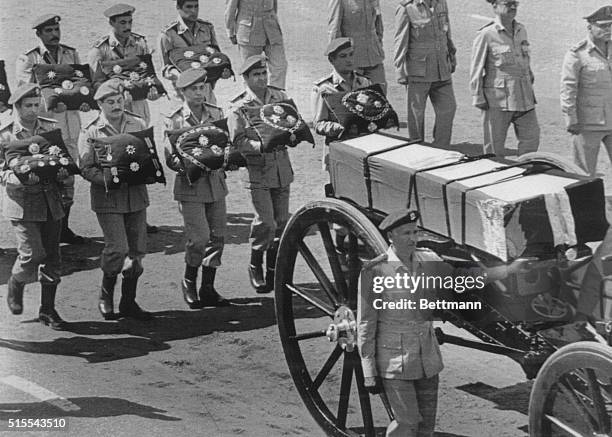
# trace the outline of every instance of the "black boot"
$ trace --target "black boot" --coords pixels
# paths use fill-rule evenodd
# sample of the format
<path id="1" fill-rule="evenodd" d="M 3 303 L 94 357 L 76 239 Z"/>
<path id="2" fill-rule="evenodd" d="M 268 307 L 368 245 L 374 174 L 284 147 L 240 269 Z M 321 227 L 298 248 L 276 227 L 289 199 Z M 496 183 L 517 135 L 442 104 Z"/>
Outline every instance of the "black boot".
<path id="1" fill-rule="evenodd" d="M 12 314 L 17 315 L 22 314 L 23 310 L 23 293 L 25 284 L 17 281 L 13 275 L 11 275 L 8 280 L 7 285 L 7 303 L 10 310 Z"/>
<path id="2" fill-rule="evenodd" d="M 184 278 L 181 282 L 181 288 L 185 302 L 187 303 L 190 309 L 196 309 L 203 308 L 198 298 L 196 287 L 195 283 L 196 284 L 198 269 L 197 265 L 196 267 L 186 265 L 185 270 Z"/>
<path id="3" fill-rule="evenodd" d="M 209 306 L 220 307 L 231 306 L 230 300 L 229 301 L 218 294 L 214 287 L 214 283 L 216 272 L 216 268 L 208 267 L 204 266 L 202 272 L 202 283 L 199 292 L 199 296 L 202 307 L 211 307 Z"/>
<path id="4" fill-rule="evenodd" d="M 41 283 L 41 305 L 39 311 L 39 322 L 48 326 L 55 330 L 62 330 L 66 328 L 66 323 L 59 315 L 55 309 L 54 302 L 55 304 L 55 297 L 58 283 Z"/>
<path id="5" fill-rule="evenodd" d="M 152 319 L 152 314 L 141 309 L 135 300 L 136 296 L 136 291 L 138 279 L 137 277 L 126 277 L 124 276 L 122 280 L 122 294 L 119 305 L 119 310 L 120 316 L 133 319 L 147 321 Z"/>
<path id="6" fill-rule="evenodd" d="M 78 245 L 87 243 L 85 238 L 74 233 L 69 227 L 69 218 L 70 214 L 71 206 L 64 206 L 65 217 L 62 220 L 62 227 L 60 239 L 61 243 L 73 244 Z"/>
<path id="7" fill-rule="evenodd" d="M 248 268 L 250 283 L 257 293 L 265 293 L 266 285 L 264 278 L 263 271 L 263 251 L 253 249 L 251 252 L 251 257 L 250 264 Z"/>
<path id="8" fill-rule="evenodd" d="M 98 304 L 98 308 L 101 314 L 105 320 L 113 320 L 117 319 L 117 315 L 114 311 L 114 298 L 113 300 L 114 290 L 117 278 L 116 276 L 110 276 L 104 275 L 102 281 L 99 298 Z"/>
<path id="9" fill-rule="evenodd" d="M 266 284 L 266 288 L 265 292 L 268 293 L 274 290 L 274 286 L 275 266 L 278 248 L 278 244 L 276 242 L 270 246 L 266 252 L 266 275 L 265 280 Z"/>

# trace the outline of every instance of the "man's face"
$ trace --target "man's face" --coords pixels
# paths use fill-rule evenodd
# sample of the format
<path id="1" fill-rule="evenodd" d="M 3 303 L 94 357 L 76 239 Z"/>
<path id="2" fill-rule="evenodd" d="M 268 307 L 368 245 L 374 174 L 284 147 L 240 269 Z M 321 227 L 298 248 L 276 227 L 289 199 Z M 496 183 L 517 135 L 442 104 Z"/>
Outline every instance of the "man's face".
<path id="1" fill-rule="evenodd" d="M 178 10 L 179 14 L 184 21 L 189 21 L 193 22 L 198 18 L 199 12 L 199 2 L 196 0 L 189 0 L 184 3 Z"/>
<path id="2" fill-rule="evenodd" d="M 61 35 L 60 28 L 60 24 L 54 24 L 52 25 L 48 25 L 41 28 L 36 31 L 37 36 L 39 37 L 42 43 L 46 46 L 55 46 L 59 45 Z"/>
<path id="3" fill-rule="evenodd" d="M 41 98 L 39 97 L 25 97 L 15 104 L 15 107 L 18 113 L 20 119 L 26 122 L 30 123 L 35 121 L 38 116 L 40 112 Z"/>
<path id="4" fill-rule="evenodd" d="M 120 16 L 110 19 L 110 24 L 112 27 L 115 34 L 120 37 L 126 37 L 130 34 L 132 27 L 132 22 L 133 20 L 131 15 L 123 15 L 125 16 Z"/>
<path id="5" fill-rule="evenodd" d="M 115 94 L 106 97 L 102 100 L 98 101 L 101 110 L 105 117 L 110 121 L 116 120 L 122 117 L 124 108 L 124 97 L 120 94 Z"/>
<path id="6" fill-rule="evenodd" d="M 182 89 L 182 93 L 186 100 L 188 104 L 203 104 L 206 100 L 206 93 L 207 85 L 203 80 L 202 82 L 198 82 L 187 87 Z"/>
<path id="7" fill-rule="evenodd" d="M 496 15 L 503 19 L 514 19 L 517 14 L 517 10 L 519 2 L 515 0 L 497 0 L 494 5 L 493 8 Z"/>
<path id="8" fill-rule="evenodd" d="M 418 231 L 416 222 L 412 223 L 407 223 L 399 226 L 393 229 L 389 232 L 389 239 L 392 241 L 393 245 L 397 251 L 404 254 L 408 254 L 415 250 L 418 239 Z"/>
<path id="9" fill-rule="evenodd" d="M 610 40 L 612 32 L 612 23 L 600 23 L 602 24 L 594 23 L 590 23 L 589 26 L 589 30 L 593 40 L 596 41 L 605 41 Z"/>
<path id="10" fill-rule="evenodd" d="M 351 46 L 340 50 L 331 56 L 331 62 L 333 66 L 338 73 L 344 74 L 352 72 L 354 68 L 354 50 Z"/>
<path id="11" fill-rule="evenodd" d="M 266 66 L 261 68 L 255 68 L 248 72 L 244 77 L 247 85 L 251 90 L 256 91 L 261 91 L 266 89 L 268 82 L 268 74 Z"/>

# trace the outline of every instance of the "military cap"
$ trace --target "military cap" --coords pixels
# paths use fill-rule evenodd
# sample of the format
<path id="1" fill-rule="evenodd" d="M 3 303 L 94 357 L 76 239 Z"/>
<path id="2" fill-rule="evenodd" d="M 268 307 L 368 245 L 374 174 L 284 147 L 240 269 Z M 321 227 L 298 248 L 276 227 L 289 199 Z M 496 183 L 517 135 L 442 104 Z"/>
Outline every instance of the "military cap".
<path id="1" fill-rule="evenodd" d="M 111 18 L 115 16 L 119 16 L 131 14 L 136 10 L 133 6 L 121 3 L 119 3 L 110 7 L 104 11 L 104 15 L 109 18 Z"/>
<path id="2" fill-rule="evenodd" d="M 267 58 L 263 55 L 254 55 L 247 58 L 239 69 L 238 73 L 242 75 L 249 73 L 252 69 L 257 68 L 266 68 L 267 64 L 266 65 Z"/>
<path id="3" fill-rule="evenodd" d="M 178 88 L 185 88 L 198 82 L 205 81 L 207 74 L 205 69 L 201 68 L 190 68 L 181 73 L 176 81 L 175 86 Z"/>
<path id="4" fill-rule="evenodd" d="M 325 56 L 329 56 L 335 54 L 339 50 L 354 46 L 352 38 L 346 37 L 339 37 L 341 38 L 336 38 L 330 41 L 324 53 Z"/>
<path id="5" fill-rule="evenodd" d="M 413 210 L 403 209 L 401 210 L 393 211 L 380 223 L 379 228 L 383 233 L 388 232 L 397 227 L 409 223 L 413 223 L 417 221 L 420 217 L 419 211 Z"/>
<path id="6" fill-rule="evenodd" d="M 46 14 L 39 16 L 33 20 L 32 25 L 32 29 L 37 29 L 45 26 L 58 24 L 62 18 L 58 15 L 54 14 Z"/>
<path id="7" fill-rule="evenodd" d="M 591 14 L 584 17 L 589 23 L 603 24 L 607 24 L 612 23 L 612 6 L 608 5 L 600 8 Z"/>
<path id="8" fill-rule="evenodd" d="M 39 86 L 34 83 L 26 83 L 16 88 L 11 97 L 8 101 L 9 106 L 18 102 L 22 99 L 28 97 L 38 97 L 41 95 Z"/>
<path id="9" fill-rule="evenodd" d="M 94 96 L 94 100 L 102 100 L 109 96 L 117 94 L 121 94 L 124 90 L 123 85 L 121 79 L 111 79 L 101 84 L 97 90 Z"/>

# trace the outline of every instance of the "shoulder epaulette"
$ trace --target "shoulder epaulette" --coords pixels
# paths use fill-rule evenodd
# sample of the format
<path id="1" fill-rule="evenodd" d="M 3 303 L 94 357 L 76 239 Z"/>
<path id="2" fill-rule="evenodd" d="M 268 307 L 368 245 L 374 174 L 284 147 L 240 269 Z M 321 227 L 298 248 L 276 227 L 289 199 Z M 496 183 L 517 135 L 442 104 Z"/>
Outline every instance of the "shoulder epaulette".
<path id="1" fill-rule="evenodd" d="M 243 91 L 230 100 L 231 103 L 235 103 L 239 101 L 241 99 L 246 96 L 246 91 Z"/>
<path id="2" fill-rule="evenodd" d="M 164 112 L 163 111 L 162 115 L 168 118 L 170 118 L 177 114 L 183 107 L 182 105 L 169 110 L 170 111 Z"/>
<path id="3" fill-rule="evenodd" d="M 406 5 L 411 3 L 414 1 L 412 0 L 404 0 L 400 1 L 400 3 L 401 6 L 406 6 Z"/>
<path id="4" fill-rule="evenodd" d="M 142 39 L 140 38 L 144 38 L 146 37 L 142 35 L 134 32 L 131 32 L 132 35 L 137 38 Z"/>
<path id="5" fill-rule="evenodd" d="M 277 87 L 272 85 L 268 85 L 268 89 L 269 88 L 279 91 L 285 92 L 287 91 L 283 88 Z"/>
<path id="6" fill-rule="evenodd" d="M 584 39 L 570 48 L 570 51 L 575 52 L 582 48 L 583 47 L 587 44 L 587 39 Z"/>
<path id="7" fill-rule="evenodd" d="M 205 107 L 206 106 L 220 110 L 224 109 L 223 108 L 219 106 L 206 102 L 204 102 Z"/>
<path id="8" fill-rule="evenodd" d="M 144 120 L 141 115 L 135 113 L 131 111 L 124 109 L 124 112 L 129 115 L 142 120 L 144 121 Z"/>
<path id="9" fill-rule="evenodd" d="M 479 28 L 479 31 L 482 30 L 487 27 L 491 25 L 495 24 L 495 21 L 492 21 Z"/>
<path id="10" fill-rule="evenodd" d="M 98 115 L 84 125 L 83 124 L 83 129 L 88 128 L 94 124 L 99 121 L 100 116 Z"/>
<path id="11" fill-rule="evenodd" d="M 55 119 L 39 116 L 38 115 L 38 119 L 44 121 L 44 122 L 53 123 L 57 123 L 59 122 Z"/>
<path id="12" fill-rule="evenodd" d="M 325 82 L 329 81 L 334 76 L 331 74 L 328 75 L 314 82 L 315 85 L 319 86 L 323 84 Z"/>
<path id="13" fill-rule="evenodd" d="M 77 50 L 75 48 L 64 44 L 61 44 L 59 45 L 65 49 L 71 50 L 73 51 Z"/>
<path id="14" fill-rule="evenodd" d="M 179 21 L 177 20 L 173 20 L 175 21 L 170 22 L 167 26 L 163 28 L 162 32 L 165 32 L 171 29 L 179 24 Z"/>
<path id="15" fill-rule="evenodd" d="M 362 267 L 362 269 L 368 269 L 382 262 L 387 261 L 388 257 L 387 253 L 383 253 L 370 260 L 365 262 Z"/>
<path id="16" fill-rule="evenodd" d="M 100 38 L 94 43 L 94 47 L 100 47 L 104 42 L 108 41 L 108 40 L 110 36 L 108 35 L 109 34 L 105 35 Z"/>
<path id="17" fill-rule="evenodd" d="M 3 131 L 8 128 L 12 126 L 14 122 L 15 121 L 11 118 L 12 119 L 2 120 L 6 122 L 7 123 L 1 124 L 0 125 L 0 131 Z"/>
<path id="18" fill-rule="evenodd" d="M 35 52 L 40 53 L 39 47 L 34 47 L 34 48 L 24 53 L 27 55 L 28 55 Z"/>
<path id="19" fill-rule="evenodd" d="M 214 26 L 211 22 L 198 18 L 197 20 L 198 22 L 206 24 L 214 27 Z"/>

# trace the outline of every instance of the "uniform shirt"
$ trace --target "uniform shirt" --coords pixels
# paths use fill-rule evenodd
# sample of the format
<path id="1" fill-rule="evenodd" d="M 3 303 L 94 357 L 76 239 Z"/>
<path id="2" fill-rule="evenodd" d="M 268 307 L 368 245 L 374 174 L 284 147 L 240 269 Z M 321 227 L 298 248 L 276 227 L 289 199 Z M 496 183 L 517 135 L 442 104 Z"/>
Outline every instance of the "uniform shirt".
<path id="1" fill-rule="evenodd" d="M 580 123 L 587 131 L 612 130 L 612 53 L 611 44 L 607 42 L 605 54 L 596 47 L 592 40 L 588 38 L 580 42 L 567 52 L 563 62 L 561 78 L 561 107 L 568 125 Z"/>
<path id="2" fill-rule="evenodd" d="M 36 83 L 35 77 L 33 73 L 32 69 L 35 64 L 80 64 L 79 56 L 75 48 L 60 44 L 57 53 L 57 60 L 53 57 L 44 44 L 40 43 L 40 45 L 25 53 L 19 56 L 16 61 L 16 80 L 18 85 L 25 83 Z"/>
<path id="3" fill-rule="evenodd" d="M 382 63 L 384 59 L 383 40 L 383 23 L 379 4 L 379 0 L 329 0 L 329 12 L 328 31 L 330 40 L 341 37 L 349 37 L 353 39 L 354 47 L 354 61 L 357 68 L 374 66 Z"/>
<path id="4" fill-rule="evenodd" d="M 4 159 L 3 146 L 8 142 L 27 139 L 56 128 L 54 120 L 42 117 L 38 117 L 32 132 L 22 126 L 14 112 L 13 117 L 5 119 L 5 123 L 0 128 L 0 181 L 5 188 L 2 193 L 2 208 L 3 214 L 7 219 L 29 221 L 43 222 L 49 219 L 58 220 L 65 216 L 61 201 L 60 188 L 56 180 L 41 181 L 40 183 L 31 185 L 23 185 L 11 170 L 7 169 L 7 164 Z M 47 216 L 50 212 L 51 217 Z"/>
<path id="5" fill-rule="evenodd" d="M 135 132 L 145 129 L 144 120 L 133 114 L 125 111 L 120 129 L 116 130 L 108 121 L 102 112 L 83 128 L 79 137 L 78 144 L 80 159 L 79 164 L 83 178 L 91 182 L 90 191 L 92 210 L 97 213 L 126 213 L 139 211 L 150 205 L 146 185 L 132 185 L 122 184 L 120 188 L 106 191 L 104 183 L 103 171 L 98 161 L 97 154 L 92 144 L 87 141 L 91 139 L 107 137 L 123 133 Z"/>
<path id="6" fill-rule="evenodd" d="M 222 169 L 209 172 L 203 172 L 202 176 L 191 186 L 184 175 L 177 174 L 175 179 L 174 190 L 174 199 L 178 201 L 190 202 L 207 203 L 218 201 L 224 198 L 228 192 L 225 180 L 225 174 Z M 216 106 L 204 103 L 202 117 L 199 119 L 194 115 L 186 102 L 183 105 L 164 118 L 164 126 L 165 130 L 176 130 L 190 126 L 196 126 L 202 124 L 209 124 L 224 117 L 222 109 Z M 167 150 L 172 153 L 171 146 L 166 136 L 165 141 Z"/>
<path id="7" fill-rule="evenodd" d="M 514 33 L 502 25 L 498 18 L 479 30 L 473 44 L 470 71 L 470 85 L 474 105 L 488 103 L 488 107 L 509 111 L 527 111 L 534 108 L 536 102 L 532 85 L 533 81 L 533 75 L 530 68 L 530 51 L 525 26 L 513 20 Z"/>
<path id="8" fill-rule="evenodd" d="M 396 29 L 394 41 L 395 52 L 394 61 L 398 79 L 419 82 L 433 82 L 450 80 L 452 71 L 452 64 L 456 50 L 452 41 L 446 0 L 402 0 L 396 10 L 395 19 Z"/>
<path id="9" fill-rule="evenodd" d="M 270 44 L 283 44 L 282 34 L 277 15 L 277 0 L 228 0 L 226 4 L 225 15 L 225 24 L 229 37 L 236 36 L 238 44 L 242 45 L 257 46 L 264 46 Z"/>
<path id="10" fill-rule="evenodd" d="M 247 184 L 248 188 L 260 188 L 264 189 L 286 187 L 293 181 L 293 172 L 287 150 L 283 148 L 269 153 L 263 153 L 251 143 L 247 136 L 247 130 L 249 123 L 245 116 L 241 113 L 242 108 L 258 108 L 266 104 L 278 102 L 288 99 L 287 94 L 282 90 L 268 85 L 263 102 L 258 98 L 254 92 L 247 87 L 245 91 L 230 101 L 232 105 L 228 117 L 228 128 L 230 135 L 230 140 L 246 158 L 249 177 Z"/>

